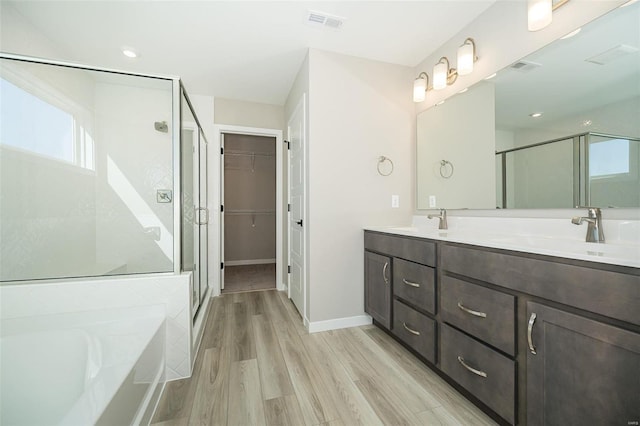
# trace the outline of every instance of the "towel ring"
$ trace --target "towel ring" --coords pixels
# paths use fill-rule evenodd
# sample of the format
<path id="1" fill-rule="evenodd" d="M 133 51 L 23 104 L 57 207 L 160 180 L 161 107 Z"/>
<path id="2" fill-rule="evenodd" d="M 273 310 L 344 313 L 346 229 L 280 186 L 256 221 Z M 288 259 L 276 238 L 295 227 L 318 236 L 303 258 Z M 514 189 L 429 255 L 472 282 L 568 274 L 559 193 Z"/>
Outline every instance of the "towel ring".
<path id="1" fill-rule="evenodd" d="M 440 163 L 440 171 L 439 169 L 440 174 L 443 178 L 447 179 L 451 178 L 454 172 L 454 167 L 452 163 L 446 160 L 441 160 Z M 450 171 L 447 173 L 448 169 L 447 165 L 448 166 L 450 167 Z"/>
<path id="2" fill-rule="evenodd" d="M 385 156 L 380 156 L 378 160 L 377 169 L 378 173 L 382 176 L 388 176 L 392 174 L 394 169 L 394 165 L 391 159 Z M 381 170 L 381 164 L 385 163 L 387 160 L 390 164 L 391 168 L 389 172 L 385 174 Z"/>

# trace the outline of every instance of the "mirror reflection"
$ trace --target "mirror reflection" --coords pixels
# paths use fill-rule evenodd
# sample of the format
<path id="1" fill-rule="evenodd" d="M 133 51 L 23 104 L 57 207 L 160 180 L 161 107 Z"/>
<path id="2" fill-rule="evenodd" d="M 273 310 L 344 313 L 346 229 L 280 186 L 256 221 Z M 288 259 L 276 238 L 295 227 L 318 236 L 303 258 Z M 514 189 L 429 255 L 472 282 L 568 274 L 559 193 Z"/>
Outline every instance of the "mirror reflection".
<path id="1" fill-rule="evenodd" d="M 595 205 L 601 207 L 640 207 L 640 4 L 636 3 L 613 11 L 584 27 L 570 37 L 565 37 L 500 71 L 494 79 L 477 84 L 467 92 L 448 99 L 446 103 L 423 112 L 418 116 L 417 169 L 417 207 L 422 210 L 436 207 L 457 208 L 569 208 L 578 205 Z M 455 165 L 455 174 L 449 179 L 440 178 L 435 164 L 446 159 Z M 467 120 L 477 114 L 490 121 L 490 128 Z M 492 138 L 492 158 L 488 160 L 483 149 L 486 138 Z M 487 160 L 493 173 L 487 174 Z M 491 194 L 487 194 L 486 186 L 492 186 Z"/>

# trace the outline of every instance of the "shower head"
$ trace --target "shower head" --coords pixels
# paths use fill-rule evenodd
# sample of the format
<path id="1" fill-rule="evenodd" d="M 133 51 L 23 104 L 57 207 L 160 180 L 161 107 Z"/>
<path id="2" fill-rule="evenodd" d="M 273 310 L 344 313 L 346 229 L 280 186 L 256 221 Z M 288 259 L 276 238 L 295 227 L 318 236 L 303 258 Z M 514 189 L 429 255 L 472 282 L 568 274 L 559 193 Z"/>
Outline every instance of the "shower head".
<path id="1" fill-rule="evenodd" d="M 167 133 L 168 133 L 168 125 L 166 121 L 161 121 L 163 122 L 155 122 L 154 124 L 155 130 L 160 132 Z"/>

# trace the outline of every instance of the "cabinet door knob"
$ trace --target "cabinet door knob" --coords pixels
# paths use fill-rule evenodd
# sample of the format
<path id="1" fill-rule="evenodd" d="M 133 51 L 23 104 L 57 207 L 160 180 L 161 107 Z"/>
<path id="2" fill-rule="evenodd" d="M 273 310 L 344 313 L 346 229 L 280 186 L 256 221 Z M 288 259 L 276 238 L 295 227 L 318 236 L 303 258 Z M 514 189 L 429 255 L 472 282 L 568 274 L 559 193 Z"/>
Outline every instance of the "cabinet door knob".
<path id="1" fill-rule="evenodd" d="M 536 313 L 532 313 L 528 322 L 527 333 L 527 337 L 529 349 L 532 354 L 537 354 L 536 350 L 533 344 L 532 331 L 533 333 L 533 327 L 537 317 Z"/>
<path id="2" fill-rule="evenodd" d="M 412 287 L 419 288 L 421 284 L 413 282 L 407 280 L 403 278 L 402 282 L 407 285 Z"/>
<path id="3" fill-rule="evenodd" d="M 482 318 L 486 318 L 487 314 L 483 312 L 472 310 L 462 305 L 462 301 L 457 303 L 458 308 L 465 312 L 474 316 Z"/>
<path id="4" fill-rule="evenodd" d="M 484 378 L 488 377 L 487 376 L 487 373 L 483 371 L 474 368 L 468 365 L 461 356 L 458 356 L 457 359 L 460 364 L 469 371 L 475 374 Z"/>
<path id="5" fill-rule="evenodd" d="M 384 282 L 387 284 L 389 284 L 389 280 L 387 277 L 387 269 L 389 265 L 389 262 L 385 262 L 382 273 Z"/>

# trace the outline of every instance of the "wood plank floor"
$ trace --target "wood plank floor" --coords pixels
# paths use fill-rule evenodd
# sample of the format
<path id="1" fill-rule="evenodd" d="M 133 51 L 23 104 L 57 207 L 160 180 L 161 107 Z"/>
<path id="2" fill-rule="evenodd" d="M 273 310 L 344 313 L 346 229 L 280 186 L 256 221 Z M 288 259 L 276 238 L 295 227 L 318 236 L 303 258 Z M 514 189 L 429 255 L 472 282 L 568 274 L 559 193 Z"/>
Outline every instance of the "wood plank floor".
<path id="1" fill-rule="evenodd" d="M 213 299 L 203 338 L 192 377 L 168 383 L 151 424 L 164 426 L 205 425 L 329 425 L 333 426 L 370 425 L 492 425 L 496 424 L 389 336 L 374 326 L 368 326 L 310 334 L 304 329 L 299 315 L 284 293 L 272 290 L 267 291 L 227 294 Z"/>
<path id="2" fill-rule="evenodd" d="M 269 289 L 276 289 L 276 263 L 269 264 L 243 265 L 229 266 L 225 266 L 225 287 L 221 293 L 231 293 L 245 291 L 249 291 Z"/>

